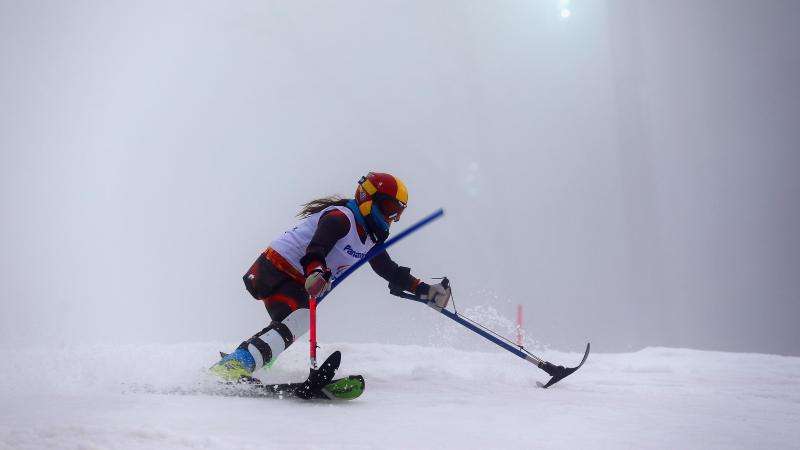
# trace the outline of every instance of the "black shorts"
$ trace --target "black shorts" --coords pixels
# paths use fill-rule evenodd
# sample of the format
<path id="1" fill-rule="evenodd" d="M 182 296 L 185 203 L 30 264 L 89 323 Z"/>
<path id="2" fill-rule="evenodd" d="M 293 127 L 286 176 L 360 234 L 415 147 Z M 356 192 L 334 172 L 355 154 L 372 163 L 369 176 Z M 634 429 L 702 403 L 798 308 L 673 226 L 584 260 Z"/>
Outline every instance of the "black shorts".
<path id="1" fill-rule="evenodd" d="M 295 310 L 309 307 L 309 297 L 303 285 L 274 265 L 262 253 L 243 277 L 244 283 L 248 291 L 255 299 L 263 301 L 272 320 L 281 321 Z"/>

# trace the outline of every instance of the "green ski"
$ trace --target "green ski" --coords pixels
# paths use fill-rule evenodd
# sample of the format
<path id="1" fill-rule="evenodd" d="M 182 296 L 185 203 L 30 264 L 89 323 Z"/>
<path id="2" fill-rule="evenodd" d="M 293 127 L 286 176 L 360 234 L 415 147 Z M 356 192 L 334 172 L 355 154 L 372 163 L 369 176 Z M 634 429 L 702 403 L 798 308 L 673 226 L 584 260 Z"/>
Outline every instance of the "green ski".
<path id="1" fill-rule="evenodd" d="M 345 378 L 341 378 L 333 380 L 320 389 L 313 391 L 307 399 L 326 400 L 338 401 L 343 400 L 352 400 L 361 396 L 365 388 L 364 378 L 360 375 L 352 375 Z M 304 383 L 292 383 L 270 384 L 255 383 L 250 385 L 253 395 L 284 398 L 298 398 L 297 391 Z"/>
<path id="2" fill-rule="evenodd" d="M 365 388 L 364 378 L 360 375 L 352 375 L 348 377 L 335 380 L 323 387 L 322 392 L 324 395 L 331 399 L 340 400 L 351 400 L 359 397 L 363 392 Z"/>

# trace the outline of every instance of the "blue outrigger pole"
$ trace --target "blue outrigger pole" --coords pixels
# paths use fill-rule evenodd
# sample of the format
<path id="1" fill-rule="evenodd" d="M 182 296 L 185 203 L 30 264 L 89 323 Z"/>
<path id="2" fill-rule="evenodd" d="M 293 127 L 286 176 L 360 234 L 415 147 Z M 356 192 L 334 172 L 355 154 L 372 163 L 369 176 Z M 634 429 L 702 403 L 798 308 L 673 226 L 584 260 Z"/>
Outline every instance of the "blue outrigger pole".
<path id="1" fill-rule="evenodd" d="M 444 214 L 444 210 L 441 208 L 430 214 L 399 234 L 374 247 L 360 260 L 351 266 L 332 282 L 331 291 L 342 282 L 356 270 L 384 251 L 388 248 L 401 240 L 411 234 L 435 220 L 441 218 Z M 331 292 L 329 290 L 326 294 L 317 299 L 317 305 Z"/>
<path id="2" fill-rule="evenodd" d="M 538 383 L 540 387 L 547 388 L 579 369 L 587 360 L 590 350 L 590 343 L 587 343 L 584 355 L 578 366 L 570 368 L 555 365 L 536 356 L 528 351 L 522 346 L 516 346 L 506 339 L 496 333 L 469 319 L 462 316 L 456 311 L 450 311 L 446 309 L 439 308 L 413 294 L 394 290 L 390 290 L 390 294 L 403 298 L 427 304 L 447 317 L 506 350 L 527 361 L 532 363 L 550 375 L 551 379 L 545 384 Z M 441 283 L 447 288 L 449 282 L 446 276 Z"/>
<path id="3" fill-rule="evenodd" d="M 580 368 L 587 360 L 590 350 L 590 343 L 587 344 L 583 358 L 578 366 L 570 368 L 562 366 L 557 366 L 534 355 L 521 346 L 516 346 L 506 339 L 471 320 L 462 316 L 456 311 L 451 311 L 431 306 L 447 317 L 519 357 L 534 364 L 552 377 L 547 384 L 540 384 L 541 387 L 546 388 L 551 386 Z M 356 270 L 382 252 L 402 239 L 444 215 L 444 210 L 440 208 L 413 225 L 387 241 L 374 247 L 360 260 L 349 268 L 333 281 L 331 290 L 337 286 Z M 390 289 L 390 293 L 399 297 L 427 304 L 429 302 L 413 294 L 395 290 Z M 329 292 L 316 300 L 317 305 L 326 297 Z M 449 283 L 448 279 L 444 278 L 442 283 L 446 288 Z"/>

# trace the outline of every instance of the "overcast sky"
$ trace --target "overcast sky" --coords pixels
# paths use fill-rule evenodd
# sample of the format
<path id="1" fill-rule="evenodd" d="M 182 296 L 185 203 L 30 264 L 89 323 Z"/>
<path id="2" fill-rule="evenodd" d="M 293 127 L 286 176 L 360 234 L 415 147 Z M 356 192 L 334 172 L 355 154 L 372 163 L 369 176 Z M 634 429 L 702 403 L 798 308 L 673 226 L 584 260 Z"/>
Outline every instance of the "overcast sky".
<path id="1" fill-rule="evenodd" d="M 627 351 L 655 345 L 799 355 L 800 279 L 800 87 L 800 3 L 792 1 L 571 1 L 566 19 L 560 1 L 228 1 L 224 2 L 2 1 L 0 7 L 0 344 L 9 346 L 86 342 L 240 341 L 264 327 L 266 314 L 244 289 L 240 277 L 271 240 L 293 224 L 301 202 L 334 192 L 351 197 L 359 177 L 371 170 L 394 173 L 407 183 L 411 199 L 397 230 L 444 206 L 446 217 L 406 240 L 389 253 L 422 278 L 449 275 L 459 308 L 492 308 L 511 321 L 522 303 L 528 337 L 558 349 L 577 350 L 590 340 L 597 351 Z M 366 268 L 337 288 L 320 309 L 320 340 L 458 345 L 469 331 L 452 332 L 432 310 L 391 297 L 383 281 Z"/>

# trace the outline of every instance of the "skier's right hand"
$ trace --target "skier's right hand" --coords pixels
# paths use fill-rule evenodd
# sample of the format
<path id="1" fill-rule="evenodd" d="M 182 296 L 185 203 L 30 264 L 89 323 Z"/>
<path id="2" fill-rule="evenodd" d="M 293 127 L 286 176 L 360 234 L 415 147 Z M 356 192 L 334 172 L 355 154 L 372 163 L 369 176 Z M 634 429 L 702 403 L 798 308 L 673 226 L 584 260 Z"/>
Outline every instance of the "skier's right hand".
<path id="1" fill-rule="evenodd" d="M 451 289 L 448 282 L 445 288 L 445 283 L 439 283 L 434 285 L 430 285 L 427 290 L 427 292 L 423 292 L 419 297 L 423 300 L 427 300 L 429 306 L 440 311 L 447 306 L 452 295 Z"/>
<path id="2" fill-rule="evenodd" d="M 331 271 L 321 266 L 310 271 L 305 278 L 305 288 L 309 295 L 310 296 L 316 298 L 320 297 L 331 289 Z"/>

